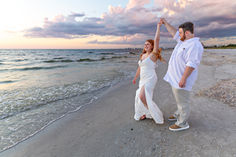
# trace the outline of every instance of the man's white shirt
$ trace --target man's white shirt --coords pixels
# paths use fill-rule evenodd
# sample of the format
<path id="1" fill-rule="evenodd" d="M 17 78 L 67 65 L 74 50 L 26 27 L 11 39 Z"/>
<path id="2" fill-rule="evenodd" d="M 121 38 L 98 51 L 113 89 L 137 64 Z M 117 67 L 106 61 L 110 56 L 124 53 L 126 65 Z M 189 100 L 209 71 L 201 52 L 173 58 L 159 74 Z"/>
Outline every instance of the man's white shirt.
<path id="1" fill-rule="evenodd" d="M 168 82 L 172 86 L 175 88 L 179 89 L 183 89 L 189 91 L 191 91 L 195 81 L 196 81 L 198 73 L 198 66 L 200 63 L 202 57 L 203 51 L 203 47 L 198 37 L 196 37 L 183 41 L 180 40 L 179 32 L 177 31 L 174 37 L 174 38 L 177 42 L 177 44 L 174 49 L 169 61 L 168 68 L 167 72 L 164 78 L 164 80 Z M 184 73 L 186 66 L 188 66 L 194 68 L 193 72 L 190 75 L 187 79 L 186 84 L 184 88 L 179 88 L 179 83 Z"/>

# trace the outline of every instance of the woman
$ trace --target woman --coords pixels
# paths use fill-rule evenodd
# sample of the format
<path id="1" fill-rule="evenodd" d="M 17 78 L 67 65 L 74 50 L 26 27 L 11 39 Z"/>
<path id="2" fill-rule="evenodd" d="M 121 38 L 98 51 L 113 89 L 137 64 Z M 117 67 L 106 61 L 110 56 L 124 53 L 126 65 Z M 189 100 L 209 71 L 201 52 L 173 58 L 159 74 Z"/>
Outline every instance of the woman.
<path id="1" fill-rule="evenodd" d="M 136 82 L 136 80 L 140 75 L 139 87 L 136 92 L 135 103 L 135 112 L 134 119 L 137 120 L 142 120 L 148 118 L 153 118 L 156 123 L 159 124 L 163 124 L 164 122 L 163 114 L 162 113 L 158 107 L 152 99 L 153 97 L 153 92 L 157 81 L 157 77 L 155 69 L 157 66 L 157 62 L 158 58 L 161 61 L 165 62 L 160 54 L 161 50 L 159 48 L 160 32 L 160 28 L 162 23 L 161 21 L 157 24 L 157 28 L 154 41 L 150 39 L 145 42 L 144 48 L 142 54 L 140 55 L 140 59 L 138 63 L 139 65 L 135 76 L 133 80 L 133 84 L 137 83 Z"/>

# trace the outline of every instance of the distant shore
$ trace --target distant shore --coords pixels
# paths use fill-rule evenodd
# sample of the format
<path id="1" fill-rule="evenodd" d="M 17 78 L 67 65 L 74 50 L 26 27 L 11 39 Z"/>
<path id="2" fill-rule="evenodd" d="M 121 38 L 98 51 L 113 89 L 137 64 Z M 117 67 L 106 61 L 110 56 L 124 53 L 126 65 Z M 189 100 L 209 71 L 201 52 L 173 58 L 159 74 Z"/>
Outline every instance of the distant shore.
<path id="1" fill-rule="evenodd" d="M 205 49 L 236 49 L 236 44 L 230 44 L 228 45 L 224 45 L 216 46 L 218 45 L 210 46 L 204 46 Z"/>
<path id="2" fill-rule="evenodd" d="M 221 45 L 219 45 L 205 46 L 203 43 L 204 49 L 236 49 L 236 44 Z M 143 49 L 141 48 L 127 48 L 130 52 L 130 54 L 136 54 L 142 52 Z M 175 48 L 162 48 L 162 50 L 172 50 Z"/>

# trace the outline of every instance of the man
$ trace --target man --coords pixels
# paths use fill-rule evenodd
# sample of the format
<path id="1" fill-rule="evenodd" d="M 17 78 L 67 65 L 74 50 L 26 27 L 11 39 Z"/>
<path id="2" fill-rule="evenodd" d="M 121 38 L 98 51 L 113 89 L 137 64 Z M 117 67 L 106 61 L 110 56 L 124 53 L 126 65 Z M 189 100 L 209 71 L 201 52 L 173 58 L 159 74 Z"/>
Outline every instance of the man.
<path id="1" fill-rule="evenodd" d="M 198 38 L 194 36 L 194 27 L 193 23 L 189 22 L 184 23 L 180 25 L 178 31 L 172 26 L 163 18 L 161 20 L 169 32 L 177 42 L 177 44 L 174 49 L 169 61 L 168 69 L 164 79 L 166 81 L 172 86 L 172 91 L 176 101 L 177 105 L 177 111 L 173 115 L 169 117 L 168 121 L 176 121 L 176 123 L 170 126 L 168 130 L 174 131 L 178 131 L 188 129 L 189 125 L 187 121 L 190 113 L 190 92 L 194 83 L 197 78 L 198 66 L 202 57 L 203 47 Z"/>

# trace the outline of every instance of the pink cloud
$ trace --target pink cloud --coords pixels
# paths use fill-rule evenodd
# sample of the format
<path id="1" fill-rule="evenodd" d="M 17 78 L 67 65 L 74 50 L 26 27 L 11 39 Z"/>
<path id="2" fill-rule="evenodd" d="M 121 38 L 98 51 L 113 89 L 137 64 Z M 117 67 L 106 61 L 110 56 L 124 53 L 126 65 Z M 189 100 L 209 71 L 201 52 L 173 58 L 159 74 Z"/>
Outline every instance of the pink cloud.
<path id="1" fill-rule="evenodd" d="M 155 5 L 151 7 L 145 7 L 152 1 L 148 0 L 130 0 L 126 6 L 127 7 L 115 6 L 109 6 L 108 11 L 102 14 L 101 17 L 87 17 L 83 14 L 73 13 L 67 16 L 59 15 L 51 20 L 45 19 L 43 27 L 38 27 L 32 28 L 26 31 L 26 36 L 35 37 L 45 37 L 68 38 L 78 38 L 94 34 L 103 36 L 110 35 L 123 37 L 124 36 L 129 36 L 130 40 L 123 41 L 129 43 L 134 40 L 130 37 L 139 35 L 138 39 L 141 39 L 140 35 L 145 39 L 148 37 L 153 38 L 159 17 L 164 17 L 173 25 L 177 28 L 179 24 L 188 21 L 192 21 L 195 25 L 195 31 L 198 36 L 206 38 L 236 36 L 235 28 L 236 30 L 236 1 L 225 0 L 222 5 L 222 0 L 154 0 Z M 161 33 L 166 38 L 168 33 L 167 33 L 165 29 L 165 33 Z M 84 17 L 81 21 L 77 21 L 76 18 Z M 164 41 L 168 41 L 169 39 Z"/>
<path id="2" fill-rule="evenodd" d="M 150 3 L 150 0 L 130 0 L 126 7 L 127 10 L 134 8 L 139 8 L 144 6 L 145 5 Z"/>

